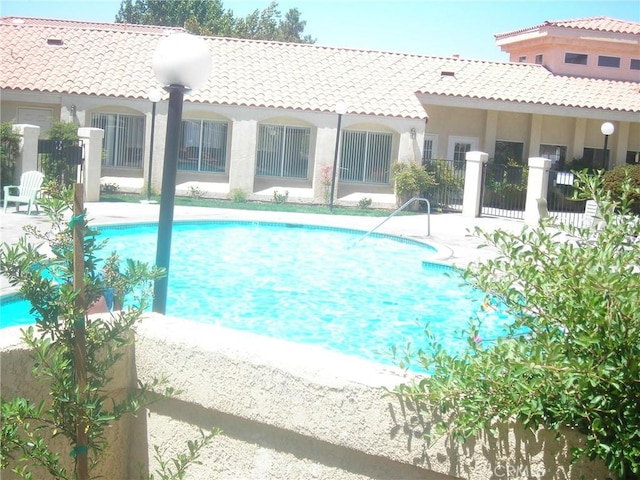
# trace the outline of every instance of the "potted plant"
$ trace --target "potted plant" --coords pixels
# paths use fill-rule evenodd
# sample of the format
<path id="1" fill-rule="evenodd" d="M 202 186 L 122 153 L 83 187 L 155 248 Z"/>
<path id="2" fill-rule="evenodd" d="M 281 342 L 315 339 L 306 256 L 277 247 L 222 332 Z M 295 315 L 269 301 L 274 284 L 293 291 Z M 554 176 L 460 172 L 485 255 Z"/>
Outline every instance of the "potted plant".
<path id="1" fill-rule="evenodd" d="M 392 168 L 395 184 L 395 193 L 398 206 L 402 205 L 412 198 L 418 196 L 432 186 L 436 185 L 433 175 L 429 173 L 421 166 L 414 162 L 395 162 Z M 417 208 L 417 201 L 414 207 Z"/>

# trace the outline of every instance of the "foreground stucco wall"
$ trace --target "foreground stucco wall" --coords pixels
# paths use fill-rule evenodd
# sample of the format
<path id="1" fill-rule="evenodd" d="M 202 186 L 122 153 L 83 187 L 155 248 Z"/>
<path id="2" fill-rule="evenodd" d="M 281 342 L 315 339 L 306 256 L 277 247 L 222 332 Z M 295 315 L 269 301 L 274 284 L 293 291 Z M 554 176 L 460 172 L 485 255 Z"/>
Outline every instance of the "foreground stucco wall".
<path id="1" fill-rule="evenodd" d="M 485 437 L 458 447 L 443 438 L 427 448 L 422 434 L 430 430 L 432 420 L 419 418 L 395 397 L 384 394 L 383 386 L 390 388 L 407 379 L 397 370 L 307 346 L 261 337 L 246 333 L 150 314 L 138 330 L 135 351 L 117 375 L 117 389 L 137 380 L 148 382 L 155 378 L 166 378 L 170 385 L 180 390 L 176 397 L 155 402 L 135 420 L 116 429 L 112 438 L 114 449 L 102 471 L 109 479 L 140 478 L 140 464 L 149 463 L 152 474 L 159 465 L 154 458 L 154 444 L 166 452 L 166 459 L 186 449 L 187 440 L 198 438 L 198 430 L 217 427 L 224 430 L 202 454 L 202 465 L 193 465 L 186 476 L 191 479 L 385 479 L 496 479 L 515 478 L 538 479 L 603 479 L 608 475 L 600 463 L 585 462 L 569 467 L 569 448 L 579 445 L 576 440 L 559 439 L 547 432 L 529 433 L 517 428 L 511 429 L 509 443 L 501 444 Z M 47 391 L 30 379 L 25 350 L 16 342 L 2 341 L 2 394 L 29 394 L 46 397 Z"/>
<path id="2" fill-rule="evenodd" d="M 136 348 L 137 376 L 144 381 L 165 376 L 182 391 L 176 398 L 153 405 L 135 431 L 144 437 L 134 440 L 137 444 L 166 442 L 172 449 L 196 437 L 198 428 L 208 429 L 217 426 L 224 430 L 203 457 L 203 465 L 194 467 L 189 478 L 230 478 L 289 479 L 312 478 L 361 479 L 441 479 L 450 478 L 487 479 L 514 478 L 543 479 L 604 479 L 608 473 L 600 463 L 586 462 L 571 467 L 569 449 L 579 444 L 576 439 L 557 438 L 550 432 L 531 433 L 512 427 L 509 444 L 500 444 L 488 438 L 478 439 L 459 447 L 442 438 L 428 448 L 422 435 L 432 427 L 428 420 L 418 418 L 393 396 L 385 395 L 382 387 L 390 388 L 407 379 L 399 370 L 310 347 L 212 326 L 152 315 L 143 324 L 138 333 Z"/>
<path id="3" fill-rule="evenodd" d="M 0 330 L 0 392 L 3 399 L 8 400 L 17 397 L 24 397 L 36 404 L 44 400 L 46 405 L 50 405 L 48 382 L 42 379 L 35 379 L 32 374 L 34 364 L 31 353 L 21 341 L 22 335 L 18 326 Z M 129 444 L 131 436 L 131 417 L 126 417 L 105 431 L 105 436 L 110 447 L 105 453 L 103 460 L 93 472 L 98 478 L 115 479 L 129 479 L 127 459 L 129 455 Z M 113 379 L 109 386 L 108 396 L 119 399 L 123 398 L 136 386 L 130 382 L 134 380 L 133 356 L 133 346 L 129 346 L 123 357 L 110 373 Z M 72 448 L 66 438 L 59 436 L 51 440 L 48 429 L 41 432 L 51 451 L 60 454 L 61 464 L 69 472 L 73 472 L 73 460 L 69 455 Z M 7 480 L 22 478 L 11 473 L 10 469 L 16 463 L 10 463 L 10 468 L 0 473 L 0 479 Z M 45 471 L 36 469 L 34 479 L 45 479 L 52 478 Z M 31 421 L 31 425 L 35 427 L 38 423 Z"/>

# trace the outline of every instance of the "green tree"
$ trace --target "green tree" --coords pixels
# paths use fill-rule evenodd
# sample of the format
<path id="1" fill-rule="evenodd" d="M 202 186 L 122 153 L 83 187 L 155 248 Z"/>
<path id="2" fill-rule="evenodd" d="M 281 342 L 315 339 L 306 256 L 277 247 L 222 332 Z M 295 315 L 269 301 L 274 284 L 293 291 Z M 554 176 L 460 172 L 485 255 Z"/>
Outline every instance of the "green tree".
<path id="1" fill-rule="evenodd" d="M 13 185 L 14 181 L 13 177 L 15 169 L 15 164 L 18 156 L 20 144 L 20 138 L 13 130 L 13 122 L 5 122 L 0 125 L 0 185 L 3 187 L 7 185 Z"/>
<path id="2" fill-rule="evenodd" d="M 283 20 L 277 2 L 273 1 L 263 10 L 257 9 L 243 18 L 236 17 L 231 9 L 225 9 L 222 0 L 174 0 L 170 1 L 150 0 L 122 0 L 119 11 L 114 21 L 122 23 L 158 25 L 183 27 L 191 33 L 199 35 L 219 36 L 282 41 L 298 43 L 314 43 L 315 39 L 303 34 L 306 23 L 300 19 L 300 11 L 296 8 L 289 9 Z"/>
<path id="3" fill-rule="evenodd" d="M 637 479 L 640 475 L 640 299 L 640 219 L 629 211 L 633 196 L 640 190 L 625 182 L 617 201 L 602 189 L 602 176 L 577 175 L 583 198 L 596 198 L 602 222 L 596 229 L 543 223 L 535 228 L 525 228 L 519 235 L 498 231 L 491 233 L 476 230 L 476 235 L 500 251 L 496 259 L 470 266 L 465 275 L 469 283 L 487 293 L 487 302 L 504 304 L 515 320 L 503 338 L 486 341 L 478 337 L 477 322 L 472 321 L 470 328 L 462 334 L 468 345 L 463 353 L 453 356 L 444 351 L 436 338 L 427 331 L 427 343 L 417 354 L 418 363 L 432 374 L 418 383 L 402 385 L 398 390 L 401 396 L 413 403 L 425 414 L 437 412 L 448 417 L 439 427 L 439 433 L 447 432 L 459 441 L 478 434 L 483 430 L 492 432 L 496 421 L 506 424 L 515 417 L 533 430 L 541 427 L 558 431 L 569 427 L 585 435 L 585 447 L 573 449 L 574 458 L 584 455 L 604 460 L 611 471 L 622 479 Z"/>
<path id="4" fill-rule="evenodd" d="M 50 393 L 47 399 L 39 401 L 18 397 L 0 399 L 1 414 L 0 469 L 10 468 L 23 478 L 33 478 L 44 471 L 56 479 L 89 479 L 90 470 L 97 465 L 108 447 L 106 433 L 113 424 L 128 414 L 134 414 L 148 402 L 148 393 L 160 386 L 166 396 L 173 392 L 160 381 L 139 385 L 124 398 L 109 391 L 114 367 L 123 356 L 127 346 L 133 344 L 133 332 L 151 298 L 151 284 L 163 271 L 129 259 L 124 266 L 115 253 L 102 260 L 97 257 L 105 242 L 99 239 L 99 230 L 89 227 L 84 211 L 76 212 L 68 222 L 66 214 L 73 203 L 73 190 L 63 188 L 44 192 L 40 205 L 51 221 L 51 230 L 41 231 L 33 226 L 27 227 L 27 234 L 15 245 L 3 244 L 0 253 L 0 272 L 31 302 L 36 328 L 30 326 L 23 331 L 23 341 L 32 352 L 34 376 L 46 384 Z M 185 467 L 197 461 L 199 451 L 219 431 L 214 431 L 188 443 L 189 454 L 179 454 L 174 461 L 161 463 L 160 479 L 183 478 Z M 87 318 L 88 311 L 100 298 L 113 293 L 114 304 L 122 306 L 121 310 Z M 56 436 L 66 437 L 68 444 L 63 454 L 54 450 L 48 440 Z M 47 255 L 38 248 L 40 243 L 46 243 L 51 253 Z M 28 236 L 36 240 L 38 244 L 30 243 Z M 76 461 L 69 459 L 69 450 Z"/>

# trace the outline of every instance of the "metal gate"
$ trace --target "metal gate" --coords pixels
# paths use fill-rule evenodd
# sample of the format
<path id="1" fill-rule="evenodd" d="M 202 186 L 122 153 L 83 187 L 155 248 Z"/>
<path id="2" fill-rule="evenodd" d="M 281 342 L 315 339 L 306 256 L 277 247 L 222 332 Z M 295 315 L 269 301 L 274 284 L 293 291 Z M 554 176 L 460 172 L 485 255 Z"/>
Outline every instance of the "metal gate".
<path id="1" fill-rule="evenodd" d="M 84 162 L 84 143 L 80 140 L 40 139 L 38 142 L 38 167 L 45 175 L 46 179 L 54 179 L 59 183 L 65 185 L 70 185 L 76 181 L 78 167 L 81 168 Z"/>
<path id="2" fill-rule="evenodd" d="M 549 178 L 547 198 L 547 208 L 551 217 L 558 223 L 571 224 L 576 226 L 580 226 L 583 220 L 586 202 L 586 200 L 573 200 L 575 190 L 574 185 L 574 174 L 570 172 L 555 170 L 549 170 Z"/>
<path id="3" fill-rule="evenodd" d="M 520 165 L 487 163 L 483 168 L 482 197 L 482 203 L 481 214 L 520 219 L 524 219 L 524 215 L 528 177 L 528 167 Z"/>
<path id="4" fill-rule="evenodd" d="M 445 212 L 461 212 L 462 210 L 466 165 L 466 160 L 455 161 L 457 160 L 432 159 L 423 161 L 423 166 L 427 172 L 433 175 L 437 185 L 431 187 L 425 192 L 421 192 L 421 196 L 429 200 L 432 209 L 436 209 Z"/>

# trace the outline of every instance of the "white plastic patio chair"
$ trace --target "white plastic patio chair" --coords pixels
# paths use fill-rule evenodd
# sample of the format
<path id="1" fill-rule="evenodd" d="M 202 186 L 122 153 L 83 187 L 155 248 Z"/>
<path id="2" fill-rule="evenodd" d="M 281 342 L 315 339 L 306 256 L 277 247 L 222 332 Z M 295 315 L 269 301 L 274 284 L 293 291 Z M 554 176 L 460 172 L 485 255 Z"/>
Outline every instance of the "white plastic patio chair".
<path id="1" fill-rule="evenodd" d="M 29 171 L 22 173 L 20 181 L 20 185 L 16 186 L 12 185 L 4 187 L 4 212 L 6 213 L 8 202 L 14 202 L 16 205 L 16 211 L 19 211 L 19 204 L 28 204 L 28 214 L 30 215 L 33 206 L 38 212 L 37 200 L 37 196 L 44 179 L 44 175 L 38 171 Z"/>

